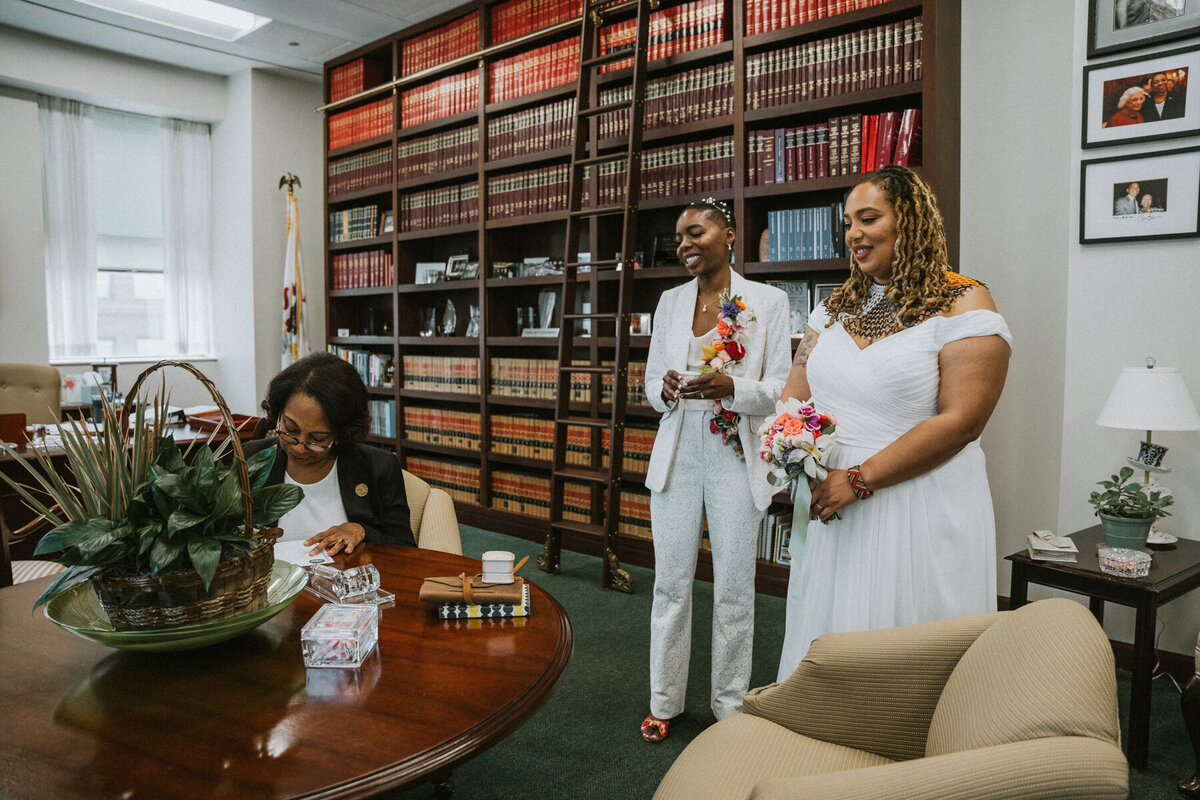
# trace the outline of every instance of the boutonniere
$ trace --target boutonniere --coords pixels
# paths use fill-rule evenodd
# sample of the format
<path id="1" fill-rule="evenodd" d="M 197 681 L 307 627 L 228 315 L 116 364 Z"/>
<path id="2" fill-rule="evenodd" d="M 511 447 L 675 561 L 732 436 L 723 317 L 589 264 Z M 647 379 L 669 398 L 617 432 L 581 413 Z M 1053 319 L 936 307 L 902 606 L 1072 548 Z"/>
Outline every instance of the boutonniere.
<path id="1" fill-rule="evenodd" d="M 757 321 L 756 314 L 746 306 L 740 295 L 731 295 L 730 290 L 726 288 L 719 297 L 720 308 L 717 319 L 716 336 L 710 344 L 704 346 L 702 353 L 703 363 L 699 369 L 701 373 L 726 374 L 731 366 L 743 360 L 746 356 L 745 339 L 752 324 Z M 745 460 L 744 451 L 738 430 L 740 415 L 724 408 L 717 399 L 714 403 L 714 417 L 710 422 L 710 431 L 722 437 L 723 444 L 731 447 L 741 460 Z"/>

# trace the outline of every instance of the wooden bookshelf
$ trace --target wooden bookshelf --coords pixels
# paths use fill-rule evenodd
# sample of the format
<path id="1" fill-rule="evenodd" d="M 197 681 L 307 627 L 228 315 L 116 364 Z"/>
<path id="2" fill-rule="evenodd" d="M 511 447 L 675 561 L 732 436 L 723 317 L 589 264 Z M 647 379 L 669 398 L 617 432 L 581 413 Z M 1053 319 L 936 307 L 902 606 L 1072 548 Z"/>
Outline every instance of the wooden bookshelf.
<path id="1" fill-rule="evenodd" d="M 553 76 L 529 93 L 496 101 L 490 77 L 514 73 L 496 64 L 568 47 L 580 32 L 576 1 L 530 0 L 528 9 L 494 0 L 477 0 L 384 38 L 326 64 L 327 215 L 375 206 L 381 223 L 374 231 L 355 226 L 355 238 L 326 245 L 326 343 L 363 354 L 357 358 L 382 374 L 367 375 L 372 400 L 394 402 L 396 437 L 371 436 L 436 485 L 463 479 L 472 485 L 450 487 L 460 521 L 542 543 L 550 525 L 543 515 L 512 512 L 513 500 L 492 496 L 495 475 L 527 475 L 531 485 L 549 477 L 550 460 L 494 450 L 491 419 L 522 415 L 546 421 L 554 416 L 551 399 L 500 394 L 488 382 L 493 358 L 554 359 L 558 339 L 520 336 L 541 293 L 558 289 L 559 275 L 516 274 L 525 259 L 563 257 L 565 213 L 532 206 L 502 218 L 488 213 L 488 186 L 510 185 L 533 172 L 546 203 L 545 170 L 570 163 L 562 105 L 574 103 L 576 63 L 564 84 Z M 665 164 L 716 139 L 730 143 L 719 157 L 726 184 L 692 192 L 682 181 L 638 202 L 642 268 L 635 277 L 635 313 L 652 313 L 662 292 L 688 279 L 671 260 L 675 217 L 685 203 L 711 195 L 731 202 L 738 226 L 734 268 L 757 280 L 801 283 L 815 299 L 818 287 L 837 284 L 848 274 L 847 260 L 833 253 L 805 259 L 760 257 L 760 238 L 781 212 L 836 205 L 859 175 L 835 174 L 832 162 L 818 176 L 781 182 L 750 183 L 760 164 L 755 132 L 808 127 L 817 150 L 824 125 L 838 131 L 835 121 L 920 109 L 921 160 L 918 170 L 937 190 L 953 261 L 958 256 L 959 4 L 956 0 L 892 0 L 834 15 L 816 13 L 854 6 L 853 0 L 778 0 L 789 13 L 765 23 L 760 0 L 718 0 L 720 25 L 692 42 L 706 44 L 649 62 L 644 155 Z M 796 68 L 797 53 L 842 54 L 841 64 L 871 65 L 870 51 L 853 55 L 866 42 L 903 44 L 904 23 L 920 18 L 920 74 L 899 67 L 887 82 L 827 76 L 834 91 L 786 88 L 797 96 L 764 105 L 762 71 L 768 66 Z M 459 411 L 478 419 L 478 448 L 430 440 L 427 432 L 406 436 L 405 409 Z M 620 236 L 616 221 L 590 221 L 580 247 L 598 258 L 612 258 Z M 654 566 L 648 528 L 618 535 L 618 557 L 625 563 Z M 461 254 L 478 265 L 474 278 L 424 283 L 418 275 Z M 780 596 L 786 592 L 788 567 L 760 559 L 756 588 Z M 562 538 L 566 548 L 601 555 L 603 544 L 594 527 L 580 522 Z M 418 381 L 405 372 L 405 359 L 448 365 L 445 385 Z M 615 349 L 612 331 L 596 330 L 579 350 L 579 358 L 601 360 Z M 581 294 L 598 299 L 617 290 L 613 274 L 580 274 Z M 616 97 L 630 81 L 630 69 L 615 69 L 598 81 L 599 96 Z M 591 147 L 596 155 L 612 151 L 621 136 L 601 117 Z M 655 426 L 658 414 L 630 399 L 626 417 L 631 428 Z M 390 108 L 389 129 L 381 134 L 370 122 L 353 129 L 353 113 L 380 115 L 380 105 Z M 622 491 L 645 495 L 643 471 L 626 469 Z M 629 364 L 645 363 L 650 336 L 633 337 Z M 453 94 L 453 104 L 415 103 L 435 86 Z M 663 0 L 662 13 L 678 16 L 703 4 Z M 599 416 L 608 405 L 599 398 L 571 404 Z M 696 575 L 711 579 L 711 557 L 702 550 Z M 794 23 L 747 35 L 748 24 L 774 25 L 776 19 Z M 514 274 L 499 277 L 491 266 L 510 263 Z M 405 118 L 405 96 L 422 117 Z M 608 203 L 594 178 L 590 197 Z M 369 262 L 367 277 L 344 269 Z M 405 221 L 414 214 L 426 215 L 423 227 Z M 691 107 L 670 105 L 684 97 L 696 100 Z M 383 230 L 383 215 L 391 214 L 391 231 Z M 505 31 L 493 38 L 493 23 Z"/>

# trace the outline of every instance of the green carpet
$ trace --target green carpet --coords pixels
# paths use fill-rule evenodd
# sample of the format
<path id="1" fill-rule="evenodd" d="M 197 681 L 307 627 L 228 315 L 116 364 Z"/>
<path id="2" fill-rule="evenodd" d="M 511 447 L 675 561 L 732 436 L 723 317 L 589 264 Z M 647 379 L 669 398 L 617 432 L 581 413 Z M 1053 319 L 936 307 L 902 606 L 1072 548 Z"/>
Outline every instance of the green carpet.
<path id="1" fill-rule="evenodd" d="M 712 588 L 708 582 L 695 582 L 693 655 L 685 713 L 673 722 L 669 740 L 654 747 L 643 742 L 637 729 L 648 710 L 649 618 L 653 571 L 627 566 L 636 586 L 634 595 L 599 589 L 600 558 L 563 551 L 561 574 L 548 576 L 532 564 L 541 548 L 531 542 L 463 526 L 463 554 L 478 558 L 484 551 L 504 548 L 531 560 L 521 572 L 554 596 L 570 614 L 576 639 L 573 658 L 556 691 L 543 708 L 511 736 L 457 768 L 452 779 L 458 800 L 513 800 L 529 798 L 584 800 L 637 800 L 650 797 L 672 762 L 690 740 L 714 721 L 708 702 Z M 1180 715 L 1178 691 L 1166 679 L 1154 683 L 1150 764 L 1144 772 L 1131 771 L 1131 799 L 1150 800 L 1178 799 L 1174 781 L 1193 772 L 1192 755 Z M 784 599 L 759 595 L 756 605 L 756 632 L 751 687 L 774 681 L 782 640 Z M 413 800 L 436 797 L 432 786 L 427 785 L 382 796 L 391 800 Z M 1124 727 L 1130 675 L 1117 673 Z"/>

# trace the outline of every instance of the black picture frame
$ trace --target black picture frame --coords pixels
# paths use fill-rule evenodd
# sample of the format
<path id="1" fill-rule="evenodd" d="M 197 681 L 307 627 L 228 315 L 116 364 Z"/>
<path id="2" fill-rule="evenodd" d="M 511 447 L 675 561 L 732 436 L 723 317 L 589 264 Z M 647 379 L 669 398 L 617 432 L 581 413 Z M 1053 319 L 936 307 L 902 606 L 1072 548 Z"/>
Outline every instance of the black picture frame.
<path id="1" fill-rule="evenodd" d="M 1079 237 L 1080 244 L 1120 243 L 1200 237 L 1200 145 L 1163 152 L 1141 153 L 1086 160 L 1081 163 Z M 1123 204 L 1123 193 L 1142 198 L 1149 194 L 1151 201 L 1143 211 L 1130 211 L 1127 203 Z M 1141 201 L 1136 207 L 1146 206 Z"/>
<path id="2" fill-rule="evenodd" d="M 1087 56 L 1091 58 L 1179 40 L 1200 34 L 1200 4 L 1177 1 L 1181 12 L 1175 17 L 1128 24 L 1120 25 L 1118 6 L 1128 9 L 1128 0 L 1089 0 Z"/>
<path id="3" fill-rule="evenodd" d="M 101 385 L 107 387 L 112 391 L 117 391 L 117 371 L 118 365 L 115 363 L 95 363 L 91 365 L 92 372 L 99 373 Z"/>
<path id="4" fill-rule="evenodd" d="M 1087 66 L 1083 70 L 1081 147 L 1085 149 L 1123 144 L 1141 143 L 1200 134 L 1200 88 L 1189 97 L 1188 86 L 1193 75 L 1200 75 L 1200 43 L 1186 47 Z M 1117 107 L 1122 98 L 1133 96 L 1125 106 L 1130 109 L 1135 98 L 1139 94 L 1142 99 L 1136 115 L 1137 122 L 1132 122 Z M 1152 93 L 1156 81 L 1160 87 L 1170 87 L 1160 113 L 1154 103 L 1154 94 L 1147 95 L 1143 87 L 1149 84 Z"/>

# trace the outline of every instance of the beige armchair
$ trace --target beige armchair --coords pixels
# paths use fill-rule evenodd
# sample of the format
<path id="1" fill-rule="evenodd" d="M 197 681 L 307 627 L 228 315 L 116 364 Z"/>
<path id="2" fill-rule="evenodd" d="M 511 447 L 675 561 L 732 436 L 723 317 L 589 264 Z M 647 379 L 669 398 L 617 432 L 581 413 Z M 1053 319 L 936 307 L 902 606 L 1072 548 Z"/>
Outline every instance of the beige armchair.
<path id="1" fill-rule="evenodd" d="M 817 638 L 799 668 L 785 681 L 748 692 L 743 712 L 711 726 L 686 747 L 661 782 L 654 800 L 781 800 L 785 798 L 934 800 L 944 798 L 1124 800 L 1128 793 L 1128 766 L 1120 748 L 1114 661 L 1108 639 L 1085 607 L 1067 599 L 1049 599 L 1015 610 L 871 632 L 834 634 Z"/>
<path id="2" fill-rule="evenodd" d="M 452 499 L 446 491 L 431 486 L 420 478 L 404 469 L 405 490 L 411 516 L 411 525 L 418 547 L 462 555 L 460 532 Z"/>
<path id="3" fill-rule="evenodd" d="M 61 380 L 57 367 L 17 363 L 0 363 L 0 413 L 25 413 L 27 424 L 54 424 L 60 420 L 60 402 Z"/>

